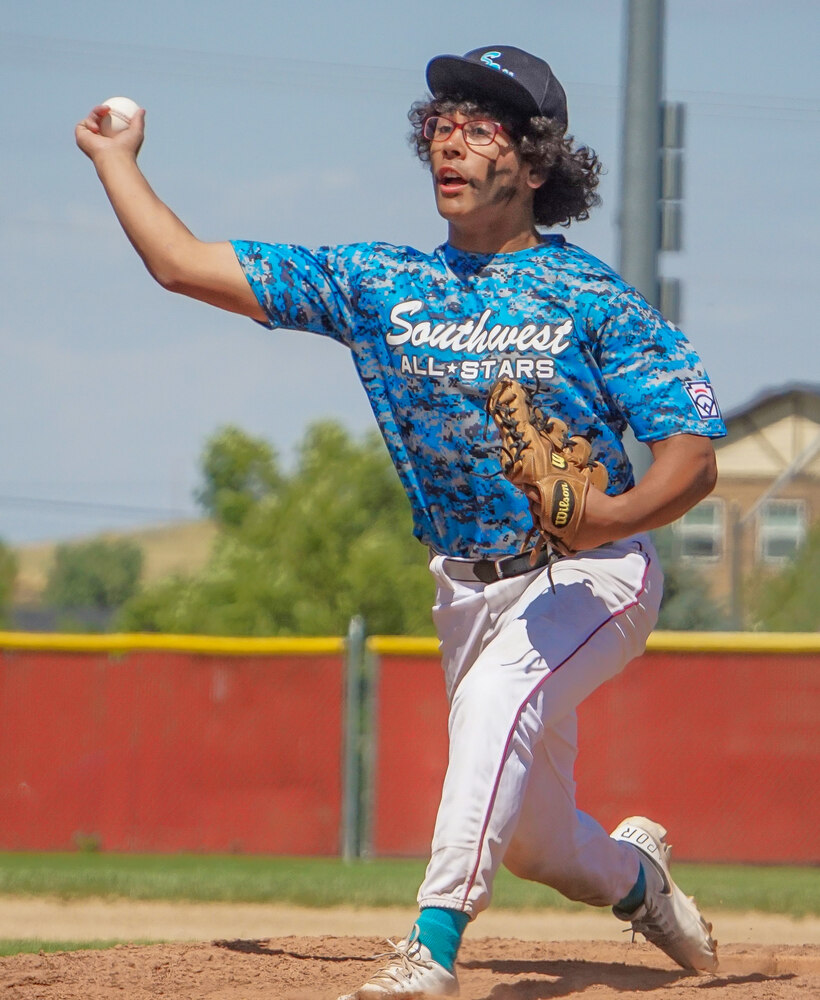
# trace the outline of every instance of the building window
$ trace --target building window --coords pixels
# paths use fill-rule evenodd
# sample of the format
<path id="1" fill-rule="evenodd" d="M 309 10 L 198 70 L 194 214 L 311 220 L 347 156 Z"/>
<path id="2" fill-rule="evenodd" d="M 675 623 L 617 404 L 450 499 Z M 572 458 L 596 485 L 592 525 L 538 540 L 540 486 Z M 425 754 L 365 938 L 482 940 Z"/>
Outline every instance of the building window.
<path id="1" fill-rule="evenodd" d="M 768 501 L 762 506 L 758 516 L 758 552 L 761 560 L 768 563 L 782 563 L 793 557 L 806 538 L 806 515 L 805 502 L 801 500 L 778 499 Z"/>
<path id="2" fill-rule="evenodd" d="M 723 542 L 723 501 L 716 498 L 704 500 L 686 513 L 676 523 L 676 530 L 679 539 L 681 556 L 687 559 L 700 560 L 716 560 L 721 557 Z"/>

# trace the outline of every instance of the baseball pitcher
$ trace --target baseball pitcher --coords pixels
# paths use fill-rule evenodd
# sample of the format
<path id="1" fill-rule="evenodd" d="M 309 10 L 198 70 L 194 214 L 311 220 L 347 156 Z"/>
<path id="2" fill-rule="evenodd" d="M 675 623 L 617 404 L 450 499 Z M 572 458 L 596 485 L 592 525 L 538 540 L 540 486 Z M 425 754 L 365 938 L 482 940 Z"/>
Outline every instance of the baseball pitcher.
<path id="1" fill-rule="evenodd" d="M 430 95 L 409 110 L 416 152 L 429 171 L 436 208 L 446 223 L 447 240 L 431 252 L 383 243 L 313 248 L 243 239 L 208 244 L 196 238 L 154 193 L 136 164 L 144 133 L 144 111 L 111 138 L 99 133 L 106 107 L 98 106 L 76 127 L 77 144 L 91 159 L 126 234 L 152 274 L 164 287 L 278 328 L 307 330 L 335 339 L 349 349 L 414 512 L 415 534 L 428 551 L 437 589 L 433 617 L 439 637 L 449 712 L 450 752 L 428 867 L 418 895 L 419 917 L 368 981 L 348 994 L 361 1000 L 457 993 L 456 957 L 465 926 L 488 905 L 499 866 L 616 915 L 687 969 L 714 971 L 718 961 L 710 926 L 670 876 L 665 829 L 643 816 L 625 819 L 611 835 L 575 806 L 576 710 L 579 703 L 641 653 L 656 621 L 662 590 L 661 568 L 647 532 L 677 519 L 712 490 L 717 475 L 711 439 L 726 433 L 704 366 L 688 341 L 611 268 L 552 230 L 586 218 L 598 200 L 599 160 L 569 134 L 566 94 L 546 61 L 514 47 L 493 44 L 465 54 L 433 57 L 425 73 Z M 621 439 L 628 426 L 651 450 L 653 463 L 637 486 Z"/>

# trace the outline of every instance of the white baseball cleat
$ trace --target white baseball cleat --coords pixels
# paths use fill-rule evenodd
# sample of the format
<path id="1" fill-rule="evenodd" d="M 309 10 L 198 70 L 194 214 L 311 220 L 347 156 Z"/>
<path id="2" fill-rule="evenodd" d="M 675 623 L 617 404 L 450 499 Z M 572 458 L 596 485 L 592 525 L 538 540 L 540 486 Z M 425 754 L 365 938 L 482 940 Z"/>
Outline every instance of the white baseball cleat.
<path id="1" fill-rule="evenodd" d="M 393 950 L 380 957 L 386 957 L 390 960 L 364 984 L 351 993 L 340 996 L 337 1000 L 384 1000 L 391 997 L 399 997 L 403 1000 L 425 996 L 457 996 L 459 991 L 457 977 L 432 959 L 429 949 L 418 941 L 418 928 L 416 924 L 408 937 L 397 943 L 387 940 Z"/>
<path id="2" fill-rule="evenodd" d="M 643 817 L 632 817 L 623 821 L 611 834 L 613 839 L 633 845 L 651 863 L 643 864 L 647 885 L 644 901 L 635 911 L 628 913 L 613 907 L 613 912 L 620 920 L 631 921 L 633 932 L 639 932 L 651 943 L 658 947 L 683 968 L 697 971 L 714 972 L 718 969 L 717 943 L 711 936 L 712 926 L 703 919 L 692 897 L 687 897 L 672 880 L 669 870 L 670 847 L 666 844 L 666 830 L 658 824 Z"/>

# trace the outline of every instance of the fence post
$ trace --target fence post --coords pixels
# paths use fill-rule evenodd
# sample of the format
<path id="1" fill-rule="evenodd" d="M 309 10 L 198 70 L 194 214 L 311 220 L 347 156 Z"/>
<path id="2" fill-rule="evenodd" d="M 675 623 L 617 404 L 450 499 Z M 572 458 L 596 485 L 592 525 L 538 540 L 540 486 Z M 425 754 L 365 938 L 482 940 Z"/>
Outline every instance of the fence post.
<path id="1" fill-rule="evenodd" d="M 363 683 L 365 644 L 365 624 L 362 616 L 355 616 L 349 623 L 347 636 L 345 666 L 345 716 L 344 720 L 342 830 L 342 857 L 346 862 L 359 857 L 361 852 L 361 800 L 362 796 L 361 741 L 363 698 Z"/>
<path id="2" fill-rule="evenodd" d="M 376 721 L 377 712 L 379 668 L 379 658 L 371 643 L 365 637 L 362 682 L 362 722 L 360 764 L 360 832 L 359 851 L 361 857 L 368 858 L 373 856 L 373 830 L 375 807 L 375 775 L 377 744 Z"/>

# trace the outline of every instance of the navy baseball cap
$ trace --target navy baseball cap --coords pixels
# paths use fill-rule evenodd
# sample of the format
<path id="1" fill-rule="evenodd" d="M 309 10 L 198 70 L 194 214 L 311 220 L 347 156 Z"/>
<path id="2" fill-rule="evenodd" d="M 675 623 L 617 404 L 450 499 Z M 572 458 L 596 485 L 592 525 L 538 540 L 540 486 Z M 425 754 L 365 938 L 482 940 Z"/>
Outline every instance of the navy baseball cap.
<path id="1" fill-rule="evenodd" d="M 529 116 L 543 116 L 557 120 L 566 126 L 569 122 L 565 91 L 546 62 L 516 47 L 497 45 L 475 49 L 462 56 L 444 55 L 433 58 L 427 66 L 426 76 L 428 85 L 435 99 L 456 95 L 499 102 Z"/>

